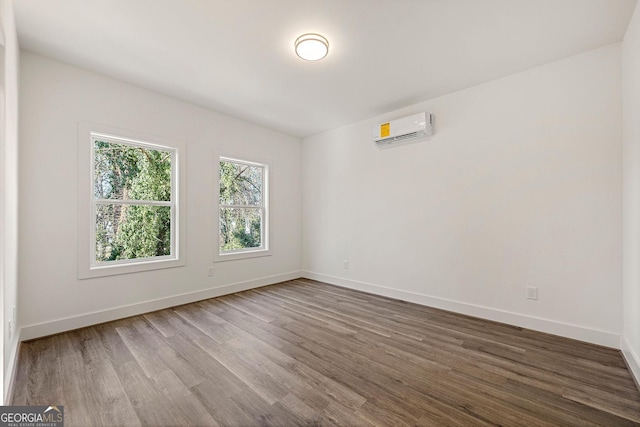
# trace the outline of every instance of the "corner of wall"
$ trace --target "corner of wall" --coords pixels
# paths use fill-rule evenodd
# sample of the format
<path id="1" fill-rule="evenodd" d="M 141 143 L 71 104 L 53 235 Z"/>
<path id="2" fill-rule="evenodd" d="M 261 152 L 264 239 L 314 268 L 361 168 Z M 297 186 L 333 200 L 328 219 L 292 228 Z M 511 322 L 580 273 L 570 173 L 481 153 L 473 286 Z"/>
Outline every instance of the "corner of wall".
<path id="1" fill-rule="evenodd" d="M 640 111 L 640 79 L 638 75 L 640 68 L 640 6 L 637 5 L 628 26 L 622 44 L 623 65 L 622 70 L 623 100 L 623 282 L 622 286 L 623 330 L 620 346 L 626 363 L 640 390 L 640 264 L 637 259 L 640 254 L 640 205 L 637 198 L 640 193 L 640 127 L 636 119 Z"/>
<path id="2" fill-rule="evenodd" d="M 623 335 L 621 338 L 620 346 L 623 358 L 629 369 L 635 382 L 638 389 L 640 392 L 640 358 L 635 352 L 631 346 L 627 338 Z"/>
<path id="3" fill-rule="evenodd" d="M 1 110 L 0 127 L 2 134 L 0 141 L 0 153 L 4 163 L 0 180 L 0 227 L 4 231 L 0 239 L 0 262 L 2 273 L 0 280 L 0 321 L 3 333 L 0 333 L 2 344 L 0 380 L 3 392 L 0 401 L 5 404 L 15 370 L 15 362 L 19 339 L 18 333 L 10 333 L 16 322 L 13 307 L 17 307 L 18 280 L 17 265 L 18 239 L 17 235 L 18 223 L 18 76 L 19 48 L 12 1 L 0 0 L 0 19 L 4 45 L 0 76 L 3 80 L 0 89 L 4 102 Z M 12 328 L 9 327 L 9 322 L 13 322 Z"/>

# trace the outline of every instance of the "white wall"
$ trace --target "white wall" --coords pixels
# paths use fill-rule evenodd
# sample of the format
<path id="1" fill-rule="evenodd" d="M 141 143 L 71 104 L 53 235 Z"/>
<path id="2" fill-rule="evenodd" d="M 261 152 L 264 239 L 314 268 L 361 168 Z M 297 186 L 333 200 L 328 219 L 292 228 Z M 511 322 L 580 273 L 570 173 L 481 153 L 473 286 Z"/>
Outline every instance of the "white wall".
<path id="1" fill-rule="evenodd" d="M 301 261 L 301 194 L 300 173 L 301 145 L 299 139 L 235 119 L 31 53 L 23 52 L 21 57 L 20 248 L 19 257 L 20 279 L 20 317 L 24 339 L 246 288 L 299 276 Z M 77 247 L 78 121 L 87 121 L 186 142 L 186 203 L 186 267 L 83 280 L 77 279 Z M 232 153 L 250 160 L 256 158 L 270 160 L 271 184 L 271 240 L 273 256 L 214 264 L 215 277 L 206 277 L 212 263 L 217 233 L 214 221 L 215 180 L 214 167 L 218 153 Z"/>
<path id="2" fill-rule="evenodd" d="M 640 384 L 640 7 L 636 7 L 634 14 L 627 29 L 623 43 L 623 203 L 623 252 L 624 256 L 623 281 L 623 296 L 624 330 L 621 344 L 625 357 L 637 380 Z"/>
<path id="3" fill-rule="evenodd" d="M 18 241 L 18 78 L 19 55 L 18 42 L 15 27 L 12 1 L 0 0 L 0 29 L 4 46 L 0 48 L 0 53 L 4 55 L 4 59 L 0 59 L 0 78 L 2 78 L 0 100 L 3 104 L 0 108 L 0 269 L 0 317 L 2 321 L 2 330 L 0 334 L 2 345 L 2 370 L 0 380 L 3 386 L 0 396 L 0 405 L 4 403 L 9 391 L 18 343 L 18 336 L 15 332 L 15 321 L 11 332 L 9 326 L 13 314 L 13 308 L 17 303 L 18 263 L 17 259 Z"/>
<path id="4" fill-rule="evenodd" d="M 589 341 L 617 347 L 622 327 L 621 304 L 622 245 L 621 98 L 621 46 L 615 44 L 305 139 L 303 145 L 303 269 L 307 277 Z M 425 110 L 435 114 L 435 134 L 430 141 L 382 150 L 370 142 L 372 125 Z M 539 287 L 539 301 L 525 300 L 525 286 Z M 343 269 L 343 260 L 349 260 L 348 270 Z"/>

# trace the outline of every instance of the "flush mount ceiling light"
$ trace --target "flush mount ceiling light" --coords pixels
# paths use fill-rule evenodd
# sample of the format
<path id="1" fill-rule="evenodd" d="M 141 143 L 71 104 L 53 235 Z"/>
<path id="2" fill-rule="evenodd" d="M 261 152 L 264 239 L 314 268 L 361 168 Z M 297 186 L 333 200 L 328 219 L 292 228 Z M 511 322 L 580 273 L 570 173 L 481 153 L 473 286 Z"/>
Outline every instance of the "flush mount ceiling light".
<path id="1" fill-rule="evenodd" d="M 329 44 L 326 38 L 318 34 L 310 33 L 302 35 L 296 39 L 295 44 L 294 42 L 296 54 L 302 59 L 310 61 L 316 61 L 322 59 L 328 54 Z"/>

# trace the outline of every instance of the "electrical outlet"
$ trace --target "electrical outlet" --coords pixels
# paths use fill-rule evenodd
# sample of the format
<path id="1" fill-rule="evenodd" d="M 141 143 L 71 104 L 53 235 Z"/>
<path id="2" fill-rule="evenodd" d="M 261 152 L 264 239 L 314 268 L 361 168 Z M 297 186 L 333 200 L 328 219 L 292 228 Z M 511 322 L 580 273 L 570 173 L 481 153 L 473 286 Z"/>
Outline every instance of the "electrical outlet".
<path id="1" fill-rule="evenodd" d="M 208 277 L 214 277 L 215 273 L 214 267 L 209 267 L 208 270 Z"/>
<path id="2" fill-rule="evenodd" d="M 9 339 L 11 339 L 13 335 L 13 321 L 11 320 L 9 320 L 8 325 L 8 333 Z"/>
<path id="3" fill-rule="evenodd" d="M 536 287 L 526 287 L 526 298 L 532 300 L 537 300 L 538 298 L 538 288 Z"/>
<path id="4" fill-rule="evenodd" d="M 349 268 L 349 264 L 348 260 L 344 260 L 343 263 L 343 267 L 344 269 L 348 269 Z"/>

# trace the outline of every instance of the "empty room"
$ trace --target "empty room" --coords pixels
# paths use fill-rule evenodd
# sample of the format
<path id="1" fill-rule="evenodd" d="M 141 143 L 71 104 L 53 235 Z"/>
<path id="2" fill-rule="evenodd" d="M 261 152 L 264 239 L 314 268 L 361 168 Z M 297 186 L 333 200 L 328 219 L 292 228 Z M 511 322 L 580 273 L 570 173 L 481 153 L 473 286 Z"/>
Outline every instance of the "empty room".
<path id="1" fill-rule="evenodd" d="M 2 347 L 0 426 L 640 426 L 640 6 L 629 0 L 0 0 L 0 340 Z"/>

